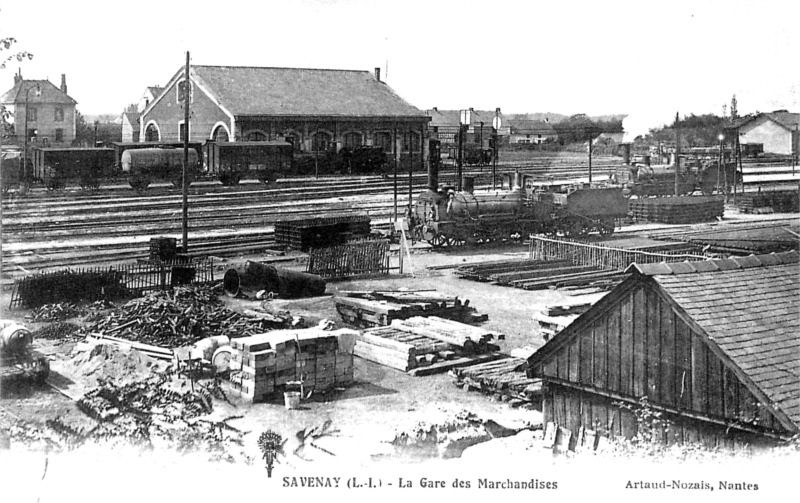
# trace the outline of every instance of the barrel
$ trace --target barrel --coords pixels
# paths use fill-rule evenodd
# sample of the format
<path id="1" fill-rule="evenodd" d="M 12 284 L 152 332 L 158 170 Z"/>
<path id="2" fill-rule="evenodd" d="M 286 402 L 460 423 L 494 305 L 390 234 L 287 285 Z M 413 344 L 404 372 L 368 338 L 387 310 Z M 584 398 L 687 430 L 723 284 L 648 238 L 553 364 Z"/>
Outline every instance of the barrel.
<path id="1" fill-rule="evenodd" d="M 324 295 L 326 286 L 325 281 L 318 275 L 276 268 L 272 265 L 248 260 L 243 267 L 228 269 L 223 277 L 223 285 L 225 293 L 229 296 L 233 297 L 243 290 L 263 290 L 277 294 L 279 298 L 285 299 Z"/>

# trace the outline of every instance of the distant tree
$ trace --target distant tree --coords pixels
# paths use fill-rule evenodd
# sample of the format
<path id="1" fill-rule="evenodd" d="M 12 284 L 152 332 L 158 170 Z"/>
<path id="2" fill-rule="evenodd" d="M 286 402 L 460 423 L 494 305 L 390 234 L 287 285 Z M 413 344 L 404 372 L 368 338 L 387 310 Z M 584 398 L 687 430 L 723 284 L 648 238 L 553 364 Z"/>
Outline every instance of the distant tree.
<path id="1" fill-rule="evenodd" d="M 33 54 L 26 51 L 18 51 L 7 54 L 3 52 L 11 51 L 13 45 L 18 41 L 12 37 L 0 37 L 0 69 L 5 69 L 8 63 L 13 60 L 21 62 L 27 59 L 29 60 L 33 58 Z M 2 124 L 3 131 L 2 132 L 4 136 L 9 134 L 9 126 L 6 122 L 10 114 L 4 105 L 0 105 L 0 121 Z"/>
<path id="2" fill-rule="evenodd" d="M 730 112 L 731 120 L 736 120 L 738 117 L 738 103 L 735 93 L 732 97 L 731 101 Z"/>
<path id="3" fill-rule="evenodd" d="M 73 146 L 94 146 L 96 141 L 107 145 L 112 142 L 120 142 L 122 137 L 121 125 L 108 121 L 101 122 L 97 120 L 93 122 L 89 122 L 80 112 L 76 110 L 76 136 L 73 142 Z"/>
<path id="4" fill-rule="evenodd" d="M 561 145 L 585 142 L 597 136 L 604 131 L 594 121 L 585 114 L 575 114 L 564 120 L 553 125 L 558 135 L 558 140 Z"/>

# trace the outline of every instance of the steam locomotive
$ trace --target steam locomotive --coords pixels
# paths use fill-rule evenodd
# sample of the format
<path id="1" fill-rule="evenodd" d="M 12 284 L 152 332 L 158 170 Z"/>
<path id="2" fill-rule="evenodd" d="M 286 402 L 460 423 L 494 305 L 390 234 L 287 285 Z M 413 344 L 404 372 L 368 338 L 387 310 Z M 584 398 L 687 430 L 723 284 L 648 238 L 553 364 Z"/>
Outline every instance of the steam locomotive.
<path id="1" fill-rule="evenodd" d="M 611 183 L 622 187 L 626 196 L 660 196 L 675 195 L 676 165 L 651 165 L 647 162 L 643 164 L 624 165 L 617 168 L 609 175 Z M 708 161 L 688 160 L 685 166 L 682 166 L 678 173 L 678 195 L 689 195 L 699 189 L 704 195 L 710 195 L 715 192 L 721 192 L 726 186 L 730 192 L 734 184 L 742 184 L 742 176 L 733 162 L 724 163 L 721 167 L 716 161 Z"/>
<path id="2" fill-rule="evenodd" d="M 473 178 L 465 177 L 464 190 L 457 192 L 451 188 L 438 189 L 438 171 L 429 169 L 428 189 L 418 196 L 412 212 L 410 225 L 416 238 L 427 241 L 435 247 L 449 246 L 493 240 L 500 240 L 540 233 L 582 237 L 595 231 L 607 236 L 614 232 L 615 219 L 626 216 L 628 206 L 621 187 L 599 188 L 564 182 L 559 184 L 537 184 L 531 175 L 523 175 L 518 172 L 505 176 L 502 190 L 477 194 L 473 189 Z"/>

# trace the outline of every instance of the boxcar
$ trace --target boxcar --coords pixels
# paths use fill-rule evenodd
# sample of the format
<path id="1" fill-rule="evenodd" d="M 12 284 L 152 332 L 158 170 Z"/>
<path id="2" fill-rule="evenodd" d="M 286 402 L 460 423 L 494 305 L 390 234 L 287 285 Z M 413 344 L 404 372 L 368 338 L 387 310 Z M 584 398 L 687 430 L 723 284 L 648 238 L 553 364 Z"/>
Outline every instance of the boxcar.
<path id="1" fill-rule="evenodd" d="M 288 175 L 292 167 L 293 147 L 290 143 L 282 141 L 224 142 L 207 141 L 204 145 L 203 149 L 208 173 L 219 178 L 223 185 L 237 185 L 241 179 L 249 178 L 257 179 L 264 183 L 274 182 L 280 176 Z"/>
<path id="2" fill-rule="evenodd" d="M 99 187 L 101 180 L 114 175 L 114 151 L 110 148 L 45 147 L 31 147 L 28 154 L 33 163 L 33 175 L 34 179 L 41 182 L 49 189 L 61 189 L 69 182 L 74 181 L 84 188 L 95 188 Z"/>

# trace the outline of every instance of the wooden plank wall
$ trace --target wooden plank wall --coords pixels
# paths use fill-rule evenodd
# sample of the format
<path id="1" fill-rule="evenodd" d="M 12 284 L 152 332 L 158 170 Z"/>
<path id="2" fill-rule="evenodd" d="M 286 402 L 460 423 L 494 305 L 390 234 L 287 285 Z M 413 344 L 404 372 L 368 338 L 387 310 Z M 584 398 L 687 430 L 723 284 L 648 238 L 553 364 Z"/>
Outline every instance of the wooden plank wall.
<path id="1" fill-rule="evenodd" d="M 706 341 L 677 316 L 671 304 L 654 288 L 645 282 L 622 296 L 618 301 L 583 327 L 536 371 L 536 377 L 551 377 L 631 398 L 636 401 L 646 395 L 651 403 L 723 420 L 737 420 L 775 431 L 785 431 L 776 419 L 763 407 L 759 407 L 755 397 L 710 349 Z"/>
<path id="2" fill-rule="evenodd" d="M 598 436 L 612 437 L 619 436 L 630 439 L 637 435 L 640 426 L 633 412 L 620 406 L 613 399 L 561 386 L 554 383 L 547 383 L 543 391 L 543 420 L 545 424 L 551 422 L 568 429 L 572 432 L 572 439 L 579 438 L 580 427 L 596 431 Z M 759 435 L 673 414 L 662 414 L 662 422 L 641 426 L 651 428 L 652 440 L 669 445 L 687 443 L 700 443 L 709 448 L 743 449 L 764 446 L 774 446 L 775 442 Z M 573 439 L 572 451 L 576 447 Z"/>

